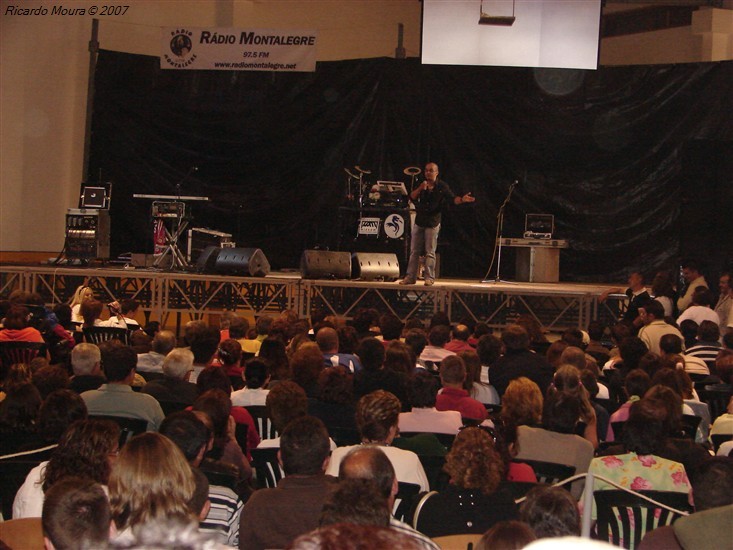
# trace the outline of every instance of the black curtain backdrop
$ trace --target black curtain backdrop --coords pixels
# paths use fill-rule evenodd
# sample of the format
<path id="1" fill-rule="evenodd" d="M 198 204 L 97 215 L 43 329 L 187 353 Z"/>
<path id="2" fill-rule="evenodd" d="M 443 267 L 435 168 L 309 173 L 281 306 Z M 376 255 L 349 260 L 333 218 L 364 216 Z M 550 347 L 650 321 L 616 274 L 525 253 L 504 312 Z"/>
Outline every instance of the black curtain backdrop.
<path id="1" fill-rule="evenodd" d="M 698 253 L 715 268 L 731 253 L 733 190 L 733 62 L 605 68 L 593 71 L 423 66 L 416 60 L 375 59 L 319 63 L 315 73 L 232 72 L 160 70 L 158 58 L 102 50 L 97 64 L 89 181 L 112 180 L 112 254 L 152 251 L 150 202 L 132 198 L 133 193 L 173 195 L 179 182 L 182 194 L 208 196 L 212 202 L 193 205 L 194 225 L 232 233 L 239 246 L 261 247 L 275 268 L 296 267 L 303 248 L 333 247 L 337 240 L 337 207 L 344 203 L 346 178 L 343 168 L 358 165 L 372 170 L 374 179 L 410 181 L 402 172 L 405 167 L 437 161 L 442 176 L 457 193 L 474 192 L 475 204 L 451 208 L 445 217 L 439 245 L 443 275 L 482 278 L 488 267 L 494 242 L 497 210 L 514 179 L 521 181 L 506 214 L 505 236 L 521 236 L 525 213 L 552 213 L 556 220 L 556 236 L 570 240 L 571 248 L 562 254 L 561 279 L 571 281 L 620 280 L 631 267 L 649 272 L 674 266 L 679 253 Z M 690 200 L 708 206 L 693 216 L 684 214 Z M 503 261 L 502 274 L 512 274 L 511 254 Z M 692 223 L 698 242 L 684 241 Z M 192 165 L 199 168 L 183 180 Z"/>

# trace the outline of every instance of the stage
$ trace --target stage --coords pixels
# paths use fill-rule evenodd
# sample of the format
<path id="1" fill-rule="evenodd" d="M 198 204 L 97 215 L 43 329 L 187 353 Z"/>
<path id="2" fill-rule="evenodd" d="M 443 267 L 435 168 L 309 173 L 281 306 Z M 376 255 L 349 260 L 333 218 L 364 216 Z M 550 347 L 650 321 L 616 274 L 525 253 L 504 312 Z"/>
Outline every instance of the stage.
<path id="1" fill-rule="evenodd" d="M 48 306 L 69 302 L 77 286 L 83 284 L 93 288 L 98 299 L 105 302 L 127 298 L 139 301 L 146 320 L 160 321 L 166 328 L 178 331 L 182 323 L 190 319 L 206 319 L 226 311 L 237 311 L 243 316 L 253 318 L 265 313 L 276 314 L 285 309 L 296 311 L 300 317 L 308 317 L 314 309 L 324 309 L 340 317 L 351 318 L 359 308 L 373 307 L 382 312 L 390 311 L 404 321 L 416 317 L 427 321 L 436 311 L 445 311 L 454 322 L 466 317 L 485 322 L 495 329 L 505 326 L 522 314 L 533 315 L 547 332 L 561 332 L 568 328 L 586 327 L 589 321 L 599 319 L 609 324 L 620 315 L 625 295 L 613 295 L 603 304 L 597 299 L 607 285 L 561 283 L 482 282 L 478 279 L 438 279 L 432 287 L 421 284 L 401 286 L 394 282 L 347 280 L 319 280 L 303 279 L 299 272 L 274 272 L 264 278 L 241 277 L 118 267 L 62 267 L 51 265 L 0 265 L 0 296 L 8 296 L 15 288 L 39 293 Z"/>

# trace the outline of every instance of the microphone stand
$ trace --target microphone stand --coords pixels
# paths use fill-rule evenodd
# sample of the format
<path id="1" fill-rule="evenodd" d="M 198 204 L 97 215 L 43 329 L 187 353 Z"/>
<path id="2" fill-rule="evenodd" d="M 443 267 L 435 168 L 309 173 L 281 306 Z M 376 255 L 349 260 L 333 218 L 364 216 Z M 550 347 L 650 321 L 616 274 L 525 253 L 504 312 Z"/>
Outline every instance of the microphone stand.
<path id="1" fill-rule="evenodd" d="M 497 235 L 495 241 L 494 254 L 488 271 L 483 283 L 490 283 L 509 282 L 507 281 L 502 281 L 500 277 L 501 259 L 502 251 L 503 229 L 505 214 L 505 210 L 515 189 L 520 181 L 515 180 L 510 186 L 506 197 L 499 209 L 497 216 Z M 494 257 L 497 259 L 497 266 L 495 278 L 493 280 L 487 279 L 493 266 Z M 497 246 L 498 248 L 498 255 L 497 252 Z"/>

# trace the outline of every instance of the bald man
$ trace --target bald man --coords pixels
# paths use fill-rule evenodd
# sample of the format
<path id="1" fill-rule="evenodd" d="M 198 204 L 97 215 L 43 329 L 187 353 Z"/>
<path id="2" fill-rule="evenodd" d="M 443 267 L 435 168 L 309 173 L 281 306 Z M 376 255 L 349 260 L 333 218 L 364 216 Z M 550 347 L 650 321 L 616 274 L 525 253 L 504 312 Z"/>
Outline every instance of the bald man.
<path id="1" fill-rule="evenodd" d="M 409 194 L 416 208 L 416 216 L 412 231 L 410 256 L 406 276 L 398 283 L 404 285 L 416 284 L 420 255 L 425 254 L 425 262 L 424 285 L 429 286 L 434 285 L 435 273 L 435 256 L 440 228 L 442 211 L 451 201 L 457 205 L 474 202 L 475 198 L 469 193 L 462 196 L 456 196 L 446 182 L 438 178 L 439 172 L 437 164 L 431 162 L 426 165 L 424 171 L 426 179 Z"/>

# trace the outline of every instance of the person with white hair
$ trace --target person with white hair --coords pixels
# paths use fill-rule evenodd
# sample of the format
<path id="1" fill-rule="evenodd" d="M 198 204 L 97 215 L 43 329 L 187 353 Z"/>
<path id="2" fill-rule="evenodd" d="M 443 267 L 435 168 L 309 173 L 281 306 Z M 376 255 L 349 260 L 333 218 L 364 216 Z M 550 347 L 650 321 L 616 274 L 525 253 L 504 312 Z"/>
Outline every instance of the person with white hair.
<path id="1" fill-rule="evenodd" d="M 101 353 L 98 345 L 87 343 L 80 343 L 75 346 L 71 353 L 71 360 L 73 375 L 70 381 L 70 389 L 80 394 L 85 391 L 98 388 L 107 381 L 102 372 L 101 365 Z"/>
<path id="2" fill-rule="evenodd" d="M 191 405 L 197 399 L 199 392 L 198 387 L 189 381 L 193 369 L 194 355 L 189 349 L 177 348 L 166 355 L 162 367 L 164 378 L 148 382 L 141 391 L 154 397 L 160 402 L 177 403 Z"/>
<path id="3" fill-rule="evenodd" d="M 176 336 L 172 331 L 162 330 L 156 334 L 151 344 L 152 350 L 147 353 L 138 354 L 137 370 L 140 372 L 151 372 L 162 373 L 162 368 L 163 362 L 167 354 L 171 352 L 176 346 Z"/>

